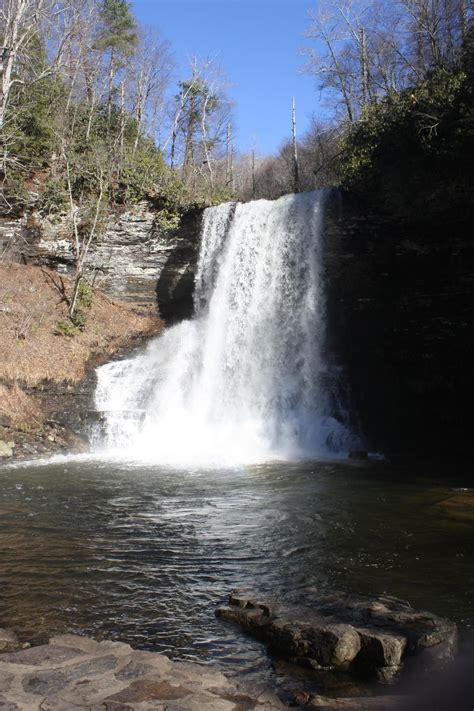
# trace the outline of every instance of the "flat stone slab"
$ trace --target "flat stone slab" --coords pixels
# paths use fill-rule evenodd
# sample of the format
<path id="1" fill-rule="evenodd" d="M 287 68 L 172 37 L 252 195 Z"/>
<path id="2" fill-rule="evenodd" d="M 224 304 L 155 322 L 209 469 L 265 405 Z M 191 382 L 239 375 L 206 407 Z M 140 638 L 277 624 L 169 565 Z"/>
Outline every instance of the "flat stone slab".
<path id="1" fill-rule="evenodd" d="M 430 667 L 436 662 L 453 659 L 457 642 L 457 628 L 454 623 L 427 612 L 416 611 L 408 603 L 389 596 L 374 598 L 350 595 L 340 592 L 323 593 L 313 589 L 298 592 L 297 598 L 289 596 L 283 600 L 270 600 L 248 591 L 235 591 L 230 595 L 229 605 L 218 609 L 216 613 L 218 617 L 238 624 L 249 633 L 269 644 L 269 651 L 299 664 L 317 669 L 346 671 L 364 678 L 374 678 L 382 682 L 391 681 L 400 671 L 408 657 L 416 657 L 423 660 L 423 666 Z"/>
<path id="2" fill-rule="evenodd" d="M 251 693 L 244 687 L 231 681 L 220 672 L 198 664 L 174 662 L 162 654 L 133 650 L 129 645 L 118 642 L 100 642 L 74 635 L 61 635 L 51 639 L 48 644 L 18 651 L 0 654 L 0 711 L 204 711 L 280 711 L 285 707 L 271 691 L 263 690 Z"/>

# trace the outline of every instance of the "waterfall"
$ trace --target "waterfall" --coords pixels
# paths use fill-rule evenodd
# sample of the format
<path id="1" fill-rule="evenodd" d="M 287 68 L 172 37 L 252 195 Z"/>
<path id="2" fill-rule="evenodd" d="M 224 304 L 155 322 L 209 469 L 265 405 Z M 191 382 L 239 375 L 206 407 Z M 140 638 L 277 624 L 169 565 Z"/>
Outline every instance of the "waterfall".
<path id="1" fill-rule="evenodd" d="M 200 254 L 195 283 L 195 318 L 176 325 L 151 342 L 145 352 L 133 358 L 99 367 L 95 407 L 105 415 L 104 447 L 125 457 L 149 460 L 171 465 L 224 465 L 318 456 L 346 451 L 356 444 L 345 422 L 344 412 L 336 396 L 337 378 L 324 358 L 325 310 L 321 258 L 324 191 L 285 196 L 275 201 L 260 200 L 242 204 L 228 203 L 205 209 Z"/>

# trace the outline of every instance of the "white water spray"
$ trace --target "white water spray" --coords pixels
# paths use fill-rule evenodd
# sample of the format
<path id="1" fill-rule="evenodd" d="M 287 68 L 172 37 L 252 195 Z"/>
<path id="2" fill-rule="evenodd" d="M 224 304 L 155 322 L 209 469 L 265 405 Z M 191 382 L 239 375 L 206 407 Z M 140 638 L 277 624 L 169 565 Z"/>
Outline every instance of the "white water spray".
<path id="1" fill-rule="evenodd" d="M 288 195 L 275 201 L 260 200 L 244 204 L 229 203 L 205 210 L 201 250 L 195 285 L 195 317 L 169 329 L 151 343 L 143 354 L 128 360 L 111 363 L 99 368 L 96 406 L 105 416 L 105 446 L 124 457 L 176 465 L 227 465 L 326 455 L 350 450 L 355 443 L 339 412 L 334 414 L 333 377 L 323 359 L 324 305 L 320 257 L 324 192 Z"/>

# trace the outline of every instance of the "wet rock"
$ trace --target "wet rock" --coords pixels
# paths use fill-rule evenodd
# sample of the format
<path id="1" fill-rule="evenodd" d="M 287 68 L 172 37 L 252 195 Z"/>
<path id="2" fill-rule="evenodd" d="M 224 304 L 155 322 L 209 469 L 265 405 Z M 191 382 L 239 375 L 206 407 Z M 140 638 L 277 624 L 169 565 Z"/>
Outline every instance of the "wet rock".
<path id="1" fill-rule="evenodd" d="M 313 696 L 307 703 L 307 707 L 320 709 L 323 711 L 391 711 L 399 707 L 400 698 L 392 696 L 363 697 L 341 698 L 333 698 L 321 696 Z"/>
<path id="2" fill-rule="evenodd" d="M 424 657 L 427 666 L 453 658 L 457 640 L 457 629 L 455 624 L 429 613 L 414 611 L 408 603 L 391 597 L 369 598 L 341 593 L 320 593 L 312 588 L 278 601 L 270 601 L 248 592 L 235 592 L 231 594 L 228 606 L 219 608 L 216 613 L 218 617 L 238 624 L 251 634 L 268 643 L 269 651 L 299 664 L 318 669 L 329 669 L 349 672 L 363 678 L 374 678 L 381 682 L 389 682 L 398 675 L 408 657 L 429 650 Z"/>
<path id="3" fill-rule="evenodd" d="M 0 440 L 0 458 L 9 458 L 13 456 L 13 450 L 12 443 L 10 442 L 6 442 L 2 440 Z"/>
<path id="4" fill-rule="evenodd" d="M 450 519 L 464 523 L 471 524 L 474 522 L 474 491 L 470 490 L 466 490 L 464 491 L 458 491 L 436 505 L 436 510 L 444 516 Z"/>
<path id="5" fill-rule="evenodd" d="M 0 652 L 11 652 L 15 651 L 21 647 L 21 645 L 16 635 L 13 631 L 6 629 L 0 628 Z"/>
<path id="6" fill-rule="evenodd" d="M 360 637 L 361 643 L 360 653 L 358 656 L 358 663 L 365 668 L 375 669 L 382 667 L 396 668 L 400 666 L 407 644 L 407 638 L 403 636 L 399 636 L 392 632 L 385 634 L 376 629 L 376 631 L 369 629 L 365 630 L 359 628 L 357 631 Z"/>
<path id="7" fill-rule="evenodd" d="M 368 452 L 363 450 L 354 450 L 356 451 L 351 451 L 348 456 L 349 459 L 357 461 L 367 461 L 369 458 Z"/>

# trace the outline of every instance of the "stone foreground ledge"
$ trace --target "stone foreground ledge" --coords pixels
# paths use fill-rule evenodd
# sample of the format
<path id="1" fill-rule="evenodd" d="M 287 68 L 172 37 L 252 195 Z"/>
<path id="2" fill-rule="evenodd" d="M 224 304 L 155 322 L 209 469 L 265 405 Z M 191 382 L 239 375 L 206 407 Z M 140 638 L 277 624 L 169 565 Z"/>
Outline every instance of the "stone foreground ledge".
<path id="1" fill-rule="evenodd" d="M 162 654 L 133 650 L 129 645 L 118 642 L 97 642 L 88 638 L 72 635 L 63 635 L 51 638 L 49 644 L 12 651 L 4 651 L 0 655 L 0 710 L 5 711 L 230 711 L 280 711 L 285 708 L 273 693 L 260 689 L 251 691 L 230 681 L 220 672 L 198 664 L 174 662 Z M 13 634 L 0 629 L 0 640 L 5 639 L 3 650 L 9 650 L 19 646 Z"/>
<path id="2" fill-rule="evenodd" d="M 457 644 L 457 628 L 454 623 L 428 612 L 415 611 L 408 603 L 392 597 L 367 598 L 339 592 L 323 593 L 313 589 L 298 592 L 298 600 L 290 598 L 273 602 L 246 591 L 236 591 L 230 595 L 229 605 L 218 609 L 217 616 L 240 625 L 246 631 L 269 644 L 270 651 L 299 664 L 317 669 L 345 671 L 362 678 L 374 678 L 381 682 L 389 682 L 398 675 L 408 658 L 415 658 L 419 671 L 431 671 L 434 664 L 453 660 Z"/>

